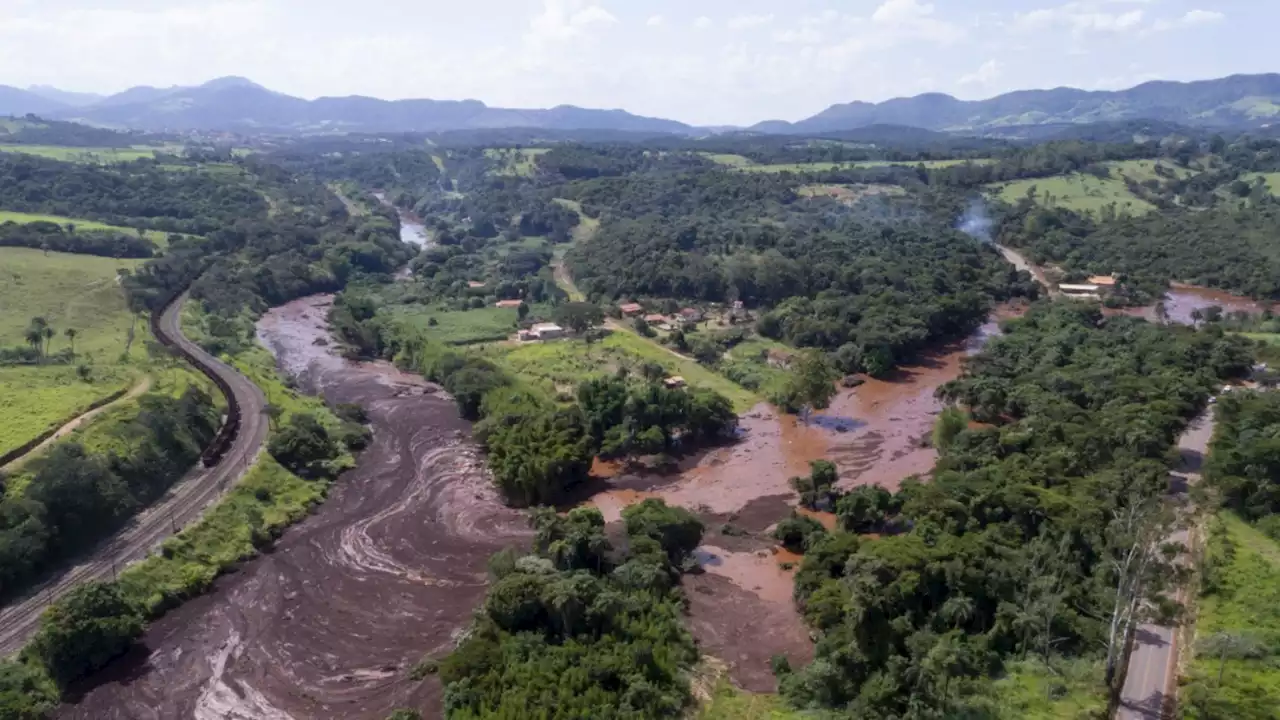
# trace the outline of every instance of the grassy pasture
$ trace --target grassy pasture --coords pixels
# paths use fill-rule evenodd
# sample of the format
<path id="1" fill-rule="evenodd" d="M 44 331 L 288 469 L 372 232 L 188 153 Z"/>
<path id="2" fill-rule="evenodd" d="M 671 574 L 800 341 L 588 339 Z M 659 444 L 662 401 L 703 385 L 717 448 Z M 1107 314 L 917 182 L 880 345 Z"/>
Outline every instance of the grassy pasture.
<path id="1" fill-rule="evenodd" d="M 1113 202 L 1118 208 L 1131 214 L 1143 214 L 1155 209 L 1153 205 L 1133 195 L 1126 186 L 1123 180 L 1117 177 L 1102 179 L 1086 174 L 1078 173 L 1064 176 L 1020 180 L 988 186 L 1003 200 L 1010 203 L 1015 203 L 1022 199 L 1032 187 L 1036 188 L 1039 203 L 1061 206 L 1081 212 L 1097 212 Z"/>
<path id="2" fill-rule="evenodd" d="M 771 173 L 788 172 L 798 173 L 827 171 L 852 168 L 857 169 L 893 166 L 915 167 L 921 164 L 930 169 L 951 167 L 969 162 L 976 164 L 988 164 L 993 161 L 987 159 L 967 160 L 905 161 L 822 162 L 773 164 L 756 164 L 737 166 L 739 170 L 750 172 L 767 172 Z"/>
<path id="3" fill-rule="evenodd" d="M 1280 659 L 1276 651 L 1280 638 L 1280 545 L 1233 514 L 1224 512 L 1211 521 L 1207 563 L 1215 589 L 1200 599 L 1196 620 L 1196 637 L 1201 643 L 1189 668 L 1190 682 L 1183 692 L 1184 718 L 1211 718 L 1226 717 L 1248 719 L 1274 718 L 1276 709 L 1280 707 Z M 1202 643 L 1220 633 L 1259 650 L 1230 652 L 1225 656 L 1204 647 Z"/>
<path id="4" fill-rule="evenodd" d="M 715 390 L 731 400 L 736 411 L 742 413 L 762 401 L 760 397 L 692 360 L 668 351 L 663 347 L 626 331 L 615 330 L 602 341 L 588 346 L 584 341 L 571 339 L 540 343 L 486 345 L 476 351 L 503 365 L 526 381 L 553 397 L 562 390 L 573 389 L 584 379 L 611 374 L 621 367 L 636 368 L 646 362 L 654 362 L 664 367 L 670 375 L 682 376 L 690 385 Z"/>
<path id="5" fill-rule="evenodd" d="M 532 176 L 535 167 L 534 163 L 538 156 L 549 152 L 549 148 L 489 148 L 484 150 L 485 156 L 496 161 L 499 166 L 495 174 L 499 175 L 520 176 Z"/>
<path id="6" fill-rule="evenodd" d="M 1242 175 L 1240 179 L 1247 183 L 1252 184 L 1256 179 L 1260 178 L 1264 180 L 1269 191 L 1274 195 L 1280 195 L 1280 172 L 1275 173 L 1251 173 Z"/>
<path id="7" fill-rule="evenodd" d="M 54 366 L 32 366 L 0 367 L 0 454 L 21 446 L 40 434 L 56 428 L 87 410 L 97 401 L 129 387 L 135 380 L 135 372 L 126 366 L 95 366 L 91 381 L 80 380 L 74 366 L 58 365 Z"/>
<path id="8" fill-rule="evenodd" d="M 110 164 L 130 162 L 145 158 L 154 158 L 157 151 L 179 152 L 181 147 L 160 147 L 138 146 L 127 148 L 89 147 L 76 147 L 45 145 L 8 145 L 0 144 L 0 152 L 8 152 L 34 155 L 56 160 L 92 164 Z"/>
<path id="9" fill-rule="evenodd" d="M 451 311 L 447 308 L 435 305 L 403 305 L 388 308 L 393 324 L 413 331 L 432 341 L 453 345 L 461 345 L 504 340 L 515 334 L 518 315 L 516 308 L 498 308 L 493 306 L 465 311 Z M 437 324 L 430 324 L 433 318 Z"/>
<path id="10" fill-rule="evenodd" d="M 137 229 L 121 226 L 117 226 L 90 220 L 51 215 L 25 213 L 0 210 L 0 223 L 11 222 L 22 224 L 37 222 L 50 222 L 65 226 L 69 224 L 74 224 L 77 230 L 96 231 L 108 231 L 133 235 L 137 234 Z M 169 234 L 161 231 L 144 230 L 143 235 L 161 248 L 167 247 Z"/>
<path id="11" fill-rule="evenodd" d="M 68 328 L 78 331 L 74 344 L 78 361 L 92 365 L 91 382 L 79 380 L 74 366 L 55 365 L 0 368 L 0 452 L 17 447 L 43 432 L 75 416 L 96 401 L 131 385 L 142 370 L 132 364 L 145 358 L 146 321 L 139 321 L 129 363 L 120 363 L 131 321 L 123 293 L 117 282 L 116 269 L 136 267 L 138 261 L 56 253 L 45 254 L 35 249 L 0 247 L 0 347 L 26 346 L 24 333 L 32 317 L 43 316 L 57 333 L 49 342 L 49 350 L 55 354 L 71 345 L 64 333 Z"/>

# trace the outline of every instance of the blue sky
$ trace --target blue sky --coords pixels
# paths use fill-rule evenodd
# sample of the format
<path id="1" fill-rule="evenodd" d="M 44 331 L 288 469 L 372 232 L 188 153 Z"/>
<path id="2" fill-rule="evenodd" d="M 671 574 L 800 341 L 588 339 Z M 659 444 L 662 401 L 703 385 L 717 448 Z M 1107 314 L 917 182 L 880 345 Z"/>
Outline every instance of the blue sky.
<path id="1" fill-rule="evenodd" d="M 305 96 L 360 94 L 389 98 L 479 99 L 496 106 L 544 107 L 562 104 L 622 109 L 700 124 L 748 124 L 767 119 L 799 120 L 835 103 L 941 91 L 970 99 L 1018 89 L 1066 85 L 1091 89 L 1118 89 L 1152 79 L 1202 79 L 1234 73 L 1279 71 L 1273 31 L 1280 26 L 1280 3 L 1275 0 L 498 0 L 380 0 L 364 3 L 338 0 L 0 0 L 0 84 L 51 84 L 70 90 L 114 92 L 135 84 L 193 84 L 222 75 L 245 75 L 275 90 Z"/>

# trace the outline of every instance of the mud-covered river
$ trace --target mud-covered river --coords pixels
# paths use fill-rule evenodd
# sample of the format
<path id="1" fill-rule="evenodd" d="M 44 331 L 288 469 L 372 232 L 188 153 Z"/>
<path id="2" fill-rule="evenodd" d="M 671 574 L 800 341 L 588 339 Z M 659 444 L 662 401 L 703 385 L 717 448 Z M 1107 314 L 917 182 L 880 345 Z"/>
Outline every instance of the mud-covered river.
<path id="1" fill-rule="evenodd" d="M 525 518 L 499 501 L 453 402 L 422 380 L 381 363 L 347 363 L 315 341 L 328 335 L 323 325 L 330 297 L 312 297 L 274 309 L 259 323 L 259 337 L 302 384 L 333 402 L 355 402 L 369 409 L 374 441 L 314 515 L 288 531 L 273 550 L 218 581 L 214 590 L 167 615 L 148 630 L 139 648 L 101 674 L 99 686 L 59 711 L 59 718 L 155 720 L 194 718 L 200 720 L 383 719 L 396 707 L 419 707 L 428 718 L 440 714 L 441 688 L 433 677 L 420 684 L 406 679 L 407 670 L 426 653 L 447 650 L 484 595 L 487 557 L 506 545 L 526 542 Z"/>

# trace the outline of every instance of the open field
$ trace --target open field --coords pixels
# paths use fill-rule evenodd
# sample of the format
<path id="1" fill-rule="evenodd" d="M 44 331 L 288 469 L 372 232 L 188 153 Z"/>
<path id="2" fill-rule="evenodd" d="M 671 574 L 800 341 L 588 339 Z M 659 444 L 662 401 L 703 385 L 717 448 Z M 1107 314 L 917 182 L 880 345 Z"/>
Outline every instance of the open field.
<path id="1" fill-rule="evenodd" d="M 32 317 L 44 317 L 56 333 L 49 341 L 49 351 L 55 354 L 71 346 L 64 332 L 75 328 L 76 365 L 87 364 L 91 367 L 88 381 L 80 379 L 75 365 L 0 367 L 0 452 L 8 451 L 73 418 L 97 401 L 129 387 L 142 370 L 120 362 L 132 320 L 116 277 L 116 269 L 134 267 L 138 262 L 104 258 L 7 247 L 0 249 L 0 347 L 26 346 L 25 331 Z M 146 322 L 139 321 L 130 360 L 135 362 L 145 357 Z"/>
<path id="2" fill-rule="evenodd" d="M 0 223 L 11 222 L 22 224 L 38 222 L 50 222 L 65 226 L 69 224 L 74 224 L 77 230 L 96 231 L 109 231 L 134 235 L 138 233 L 138 229 L 121 226 L 117 226 L 90 220 L 61 216 L 4 211 L 0 209 Z M 144 230 L 142 235 L 163 249 L 167 245 L 169 233 L 152 230 Z"/>
<path id="3" fill-rule="evenodd" d="M 1223 512 L 1210 522 L 1206 585 L 1213 589 L 1200 599 L 1196 622 L 1197 653 L 1188 670 L 1192 680 L 1183 691 L 1184 718 L 1239 718 L 1243 720 L 1274 718 L 1276 708 L 1280 708 L 1280 640 L 1280 545 L 1232 513 Z M 1226 652 L 1210 647 L 1210 643 L 1224 643 Z"/>
<path id="4" fill-rule="evenodd" d="M 94 402 L 127 388 L 134 382 L 135 373 L 122 366 L 107 366 L 95 367 L 92 380 L 88 382 L 79 379 L 75 367 L 66 365 L 53 366 L 0 367 L 0 454 L 17 448 L 44 432 L 57 428 L 70 419 L 86 411 Z"/>
<path id="5" fill-rule="evenodd" d="M 1154 209 L 1153 205 L 1133 195 L 1119 176 L 1101 179 L 1091 175 L 1078 173 L 1064 176 L 1020 180 L 988 186 L 1004 201 L 1013 204 L 1023 198 L 1032 187 L 1036 188 L 1038 201 L 1043 204 L 1060 206 L 1081 212 L 1097 212 L 1107 205 L 1115 203 L 1118 209 L 1133 214 L 1144 214 Z"/>
<path id="6" fill-rule="evenodd" d="M 743 167 L 756 164 L 752 160 L 742 155 L 704 152 L 697 153 L 718 164 L 730 167 Z"/>
<path id="7" fill-rule="evenodd" d="M 1269 191 L 1274 195 L 1280 195 L 1280 173 L 1250 173 L 1241 176 L 1241 180 L 1251 184 L 1258 178 L 1262 178 L 1265 182 Z"/>
<path id="8" fill-rule="evenodd" d="M 518 315 L 516 308 L 488 307 L 464 311 L 451 311 L 444 307 L 424 305 L 406 305 L 390 307 L 391 323 L 413 331 L 432 341 L 453 345 L 461 345 L 504 340 L 515 334 Z M 436 325 L 430 324 L 434 318 Z"/>
<path id="9" fill-rule="evenodd" d="M 791 376 L 790 370 L 770 365 L 767 360 L 767 355 L 770 351 L 786 354 L 794 354 L 796 350 L 781 343 L 757 336 L 736 345 L 728 351 L 727 357 L 722 364 L 722 373 L 744 386 L 754 390 L 765 398 L 775 397 L 780 393 Z"/>
<path id="10" fill-rule="evenodd" d="M 1104 163 L 1116 173 L 1132 179 L 1140 183 L 1150 180 L 1162 180 L 1166 179 L 1156 172 L 1157 167 L 1167 171 L 1180 179 L 1184 179 L 1196 174 L 1194 171 L 1176 165 L 1165 160 L 1130 160 Z"/>
<path id="11" fill-rule="evenodd" d="M 787 707 L 785 702 L 777 695 L 751 693 L 739 690 L 723 678 L 713 690 L 710 697 L 702 706 L 696 716 L 696 720 L 814 720 L 824 716 L 820 714 L 794 710 Z"/>
<path id="12" fill-rule="evenodd" d="M 810 163 L 767 164 L 733 165 L 739 170 L 751 172 L 791 172 L 795 173 L 814 172 L 854 168 L 869 168 L 895 166 L 915 167 L 922 164 L 927 168 L 944 168 L 971 162 L 975 164 L 988 164 L 993 161 L 986 159 L 967 160 L 907 161 L 816 162 Z"/>
<path id="13" fill-rule="evenodd" d="M 1106 701 L 1102 662 L 1095 660 L 1065 660 L 1059 659 L 1054 660 L 1053 670 L 1046 669 L 1041 661 L 1031 660 L 1010 663 L 1005 677 L 995 681 L 991 694 L 993 717 L 1010 720 L 1050 720 L 1094 718 L 1104 713 Z"/>
<path id="14" fill-rule="evenodd" d="M 61 253 L 44 253 L 35 249 L 2 247 L 0 251 L 0 348 L 25 344 L 24 333 L 32 317 L 44 317 L 57 333 L 51 344 L 51 350 L 55 352 L 69 345 L 63 331 L 73 327 L 78 333 L 74 343 L 77 354 L 90 356 L 97 362 L 114 361 L 124 349 L 131 320 L 124 295 L 118 283 L 117 270 L 135 268 L 140 261 Z M 141 337 L 145 332 L 145 323 L 138 322 L 138 341 L 134 343 L 134 352 L 141 352 Z"/>
<path id="15" fill-rule="evenodd" d="M 498 161 L 499 167 L 497 171 L 497 175 L 526 176 L 531 176 L 534 170 L 534 162 L 539 155 L 549 152 L 549 148 L 490 148 L 483 151 L 485 156 Z"/>
<path id="16" fill-rule="evenodd" d="M 0 152 L 8 152 L 35 155 L 56 160 L 78 162 L 89 164 L 107 164 L 129 162 L 145 158 L 154 158 L 157 151 L 177 152 L 181 150 L 181 146 L 165 147 L 136 146 L 129 148 L 79 147 L 40 145 L 0 145 Z"/>
<path id="17" fill-rule="evenodd" d="M 599 218 L 593 218 L 584 213 L 579 202 L 561 198 L 554 198 L 555 202 L 577 213 L 580 219 L 580 224 L 573 229 L 573 239 L 575 243 L 588 241 L 593 238 L 600 226 Z"/>
<path id="18" fill-rule="evenodd" d="M 539 343 L 487 345 L 477 351 L 507 367 L 511 371 L 553 397 L 564 391 L 572 391 L 584 379 L 611 374 L 621 367 L 637 369 L 644 362 L 654 362 L 664 367 L 669 374 L 683 377 L 690 385 L 715 390 L 731 400 L 737 413 L 745 412 L 762 400 L 759 396 L 689 359 L 668 351 L 661 346 L 626 331 L 614 330 L 602 341 L 589 346 L 581 340 L 571 339 Z"/>
<path id="19" fill-rule="evenodd" d="M 829 197 L 846 204 L 852 204 L 864 198 L 882 195 L 893 196 L 905 195 L 905 190 L 901 187 L 892 185 L 870 184 L 812 184 L 801 186 L 797 192 L 801 197 Z"/>

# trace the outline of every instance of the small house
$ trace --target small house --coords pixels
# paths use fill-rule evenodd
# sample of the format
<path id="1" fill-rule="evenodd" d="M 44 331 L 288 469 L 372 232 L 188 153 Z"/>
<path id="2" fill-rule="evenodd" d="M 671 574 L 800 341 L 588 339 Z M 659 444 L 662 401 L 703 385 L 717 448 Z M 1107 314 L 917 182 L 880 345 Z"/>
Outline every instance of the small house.
<path id="1" fill-rule="evenodd" d="M 1117 282 L 1116 278 L 1111 275 L 1096 275 L 1088 278 L 1087 282 L 1108 290 L 1112 289 L 1116 286 Z"/>
<path id="2" fill-rule="evenodd" d="M 499 308 L 517 308 L 521 305 L 523 301 L 519 299 L 511 299 L 509 300 L 505 300 L 499 301 L 494 305 Z"/>
<path id="3" fill-rule="evenodd" d="M 468 281 L 468 287 L 471 289 L 478 289 L 486 287 L 486 283 L 479 281 Z"/>
<path id="4" fill-rule="evenodd" d="M 564 337 L 565 333 L 564 329 L 553 323 L 539 323 L 533 325 L 529 331 L 530 335 L 539 340 L 549 340 Z"/>
<path id="5" fill-rule="evenodd" d="M 1100 287 L 1095 284 L 1059 284 L 1058 288 L 1064 296 L 1071 298 L 1084 299 L 1100 299 Z"/>
<path id="6" fill-rule="evenodd" d="M 625 304 L 619 305 L 619 311 L 625 316 L 632 316 L 637 315 L 643 311 L 643 307 L 637 303 L 627 303 Z"/>
<path id="7" fill-rule="evenodd" d="M 664 380 L 663 383 L 667 388 L 674 389 L 682 388 L 686 386 L 686 382 L 684 378 L 680 376 L 672 376 Z"/>
<path id="8" fill-rule="evenodd" d="M 683 324 L 690 325 L 696 324 L 702 321 L 704 317 L 702 312 L 700 310 L 693 308 L 685 308 L 680 311 L 680 319 Z"/>
<path id="9" fill-rule="evenodd" d="M 794 357 L 794 353 L 774 348 L 770 348 L 766 354 L 766 361 L 769 366 L 777 368 L 789 369 Z"/>
<path id="10" fill-rule="evenodd" d="M 668 319 L 666 316 L 659 314 L 650 314 L 644 316 L 644 320 L 647 324 L 655 326 L 663 325 L 668 323 Z"/>

